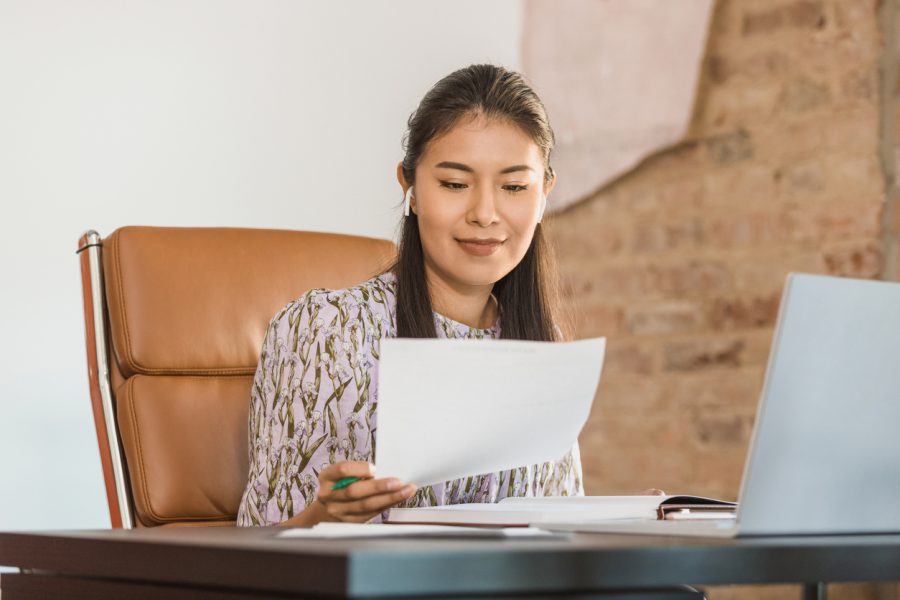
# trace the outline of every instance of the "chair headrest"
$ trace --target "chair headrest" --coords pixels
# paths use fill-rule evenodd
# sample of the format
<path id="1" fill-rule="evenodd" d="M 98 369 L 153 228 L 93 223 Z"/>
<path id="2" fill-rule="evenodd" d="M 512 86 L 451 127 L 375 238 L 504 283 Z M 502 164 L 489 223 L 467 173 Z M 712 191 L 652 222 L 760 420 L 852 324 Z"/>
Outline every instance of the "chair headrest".
<path id="1" fill-rule="evenodd" d="M 116 230 L 103 243 L 103 260 L 111 339 L 115 358 L 125 378 L 135 374 L 252 375 L 256 368 L 262 340 L 269 321 L 283 306 L 315 287 L 342 288 L 364 281 L 384 270 L 395 257 L 395 246 L 391 241 L 335 234 L 273 230 L 226 228 L 127 227 Z"/>

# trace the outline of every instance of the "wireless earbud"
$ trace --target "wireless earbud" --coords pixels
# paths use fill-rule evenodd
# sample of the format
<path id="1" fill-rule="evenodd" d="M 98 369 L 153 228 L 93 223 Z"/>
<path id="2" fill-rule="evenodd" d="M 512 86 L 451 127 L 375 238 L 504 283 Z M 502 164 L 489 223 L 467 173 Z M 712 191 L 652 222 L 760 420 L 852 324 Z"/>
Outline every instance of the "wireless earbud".
<path id="1" fill-rule="evenodd" d="M 541 222 L 544 213 L 546 208 L 547 203 L 547 199 L 546 195 L 542 195 L 541 200 L 541 205 L 538 217 L 538 222 Z"/>
<path id="2" fill-rule="evenodd" d="M 410 216 L 410 206 L 411 198 L 413 190 L 413 186 L 409 186 L 406 192 L 404 200 L 404 216 Z"/>

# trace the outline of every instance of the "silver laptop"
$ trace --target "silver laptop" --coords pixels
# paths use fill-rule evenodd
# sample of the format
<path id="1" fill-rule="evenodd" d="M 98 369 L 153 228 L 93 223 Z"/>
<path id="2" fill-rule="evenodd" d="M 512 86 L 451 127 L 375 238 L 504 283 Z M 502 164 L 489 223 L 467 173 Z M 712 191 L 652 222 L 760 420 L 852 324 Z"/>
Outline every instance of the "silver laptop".
<path id="1" fill-rule="evenodd" d="M 615 521 L 553 525 L 546 528 L 557 530 L 727 537 L 747 536 L 900 532 L 900 284 L 802 274 L 790 274 L 784 290 L 753 435 L 742 480 L 736 519 L 691 521 Z"/>

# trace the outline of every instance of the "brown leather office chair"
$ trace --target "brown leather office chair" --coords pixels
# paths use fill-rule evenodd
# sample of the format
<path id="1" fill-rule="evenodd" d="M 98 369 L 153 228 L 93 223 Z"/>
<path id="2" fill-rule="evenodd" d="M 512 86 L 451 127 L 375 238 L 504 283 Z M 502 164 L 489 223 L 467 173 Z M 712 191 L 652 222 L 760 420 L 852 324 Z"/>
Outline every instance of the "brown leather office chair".
<path id="1" fill-rule="evenodd" d="M 124 227 L 104 239 L 92 230 L 81 238 L 78 245 L 83 285 L 89 384 L 112 527 L 233 524 L 248 472 L 248 416 L 250 389 L 267 323 L 279 309 L 313 287 L 342 288 L 362 281 L 386 269 L 396 254 L 390 241 L 333 234 L 253 229 Z"/>

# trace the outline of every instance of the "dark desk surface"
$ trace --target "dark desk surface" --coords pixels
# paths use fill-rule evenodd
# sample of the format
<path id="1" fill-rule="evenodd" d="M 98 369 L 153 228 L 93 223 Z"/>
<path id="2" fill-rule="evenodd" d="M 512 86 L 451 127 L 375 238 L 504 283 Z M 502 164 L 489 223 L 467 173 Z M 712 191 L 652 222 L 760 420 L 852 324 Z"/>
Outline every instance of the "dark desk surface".
<path id="1" fill-rule="evenodd" d="M 691 584 L 744 584 L 761 583 L 900 580 L 900 535 L 767 538 L 732 540 L 581 534 L 555 539 L 408 539 L 319 540 L 275 538 L 280 528 L 160 528 L 155 529 L 0 533 L 0 565 L 46 571 L 73 576 L 302 594 L 322 594 L 356 597 L 396 595 L 491 593 L 533 591 L 552 592 Z"/>

